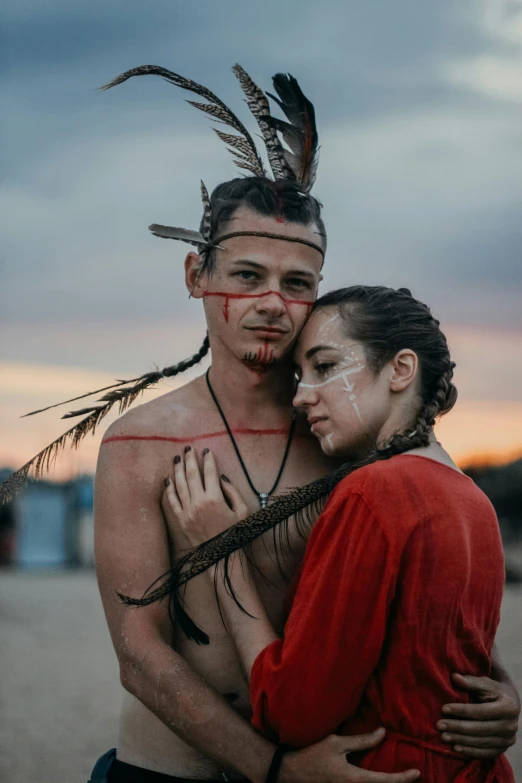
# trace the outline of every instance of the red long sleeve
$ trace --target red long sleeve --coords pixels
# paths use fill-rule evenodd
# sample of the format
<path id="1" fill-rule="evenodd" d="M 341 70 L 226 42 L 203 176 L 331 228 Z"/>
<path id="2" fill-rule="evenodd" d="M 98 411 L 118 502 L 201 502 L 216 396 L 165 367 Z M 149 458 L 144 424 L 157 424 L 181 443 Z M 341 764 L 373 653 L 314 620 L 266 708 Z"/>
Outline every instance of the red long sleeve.
<path id="1" fill-rule="evenodd" d="M 379 659 L 385 635 L 388 607 L 394 594 L 397 571 L 396 546 L 388 538 L 363 498 L 356 494 L 340 497 L 317 524 L 310 539 L 302 574 L 285 630 L 285 639 L 272 643 L 256 658 L 251 677 L 251 696 L 255 725 L 266 732 L 269 727 L 275 731 L 281 741 L 296 746 L 306 746 L 332 733 L 355 712 L 365 687 Z"/>
<path id="2" fill-rule="evenodd" d="M 443 704 L 469 699 L 452 687 L 451 672 L 489 675 L 491 649 L 499 620 L 504 578 L 503 554 L 496 517 L 489 501 L 466 476 L 447 466 L 419 456 L 399 456 L 361 469 L 338 484 L 310 537 L 283 640 L 272 643 L 259 654 L 252 669 L 250 688 L 254 725 L 266 735 L 296 747 L 307 746 L 334 732 L 357 734 L 383 726 L 388 730 L 385 741 L 358 761 L 361 767 L 385 773 L 418 768 L 425 783 L 455 780 L 480 781 L 486 780 L 510 783 L 515 779 L 503 755 L 493 763 L 469 763 L 442 743 L 435 726 Z"/>

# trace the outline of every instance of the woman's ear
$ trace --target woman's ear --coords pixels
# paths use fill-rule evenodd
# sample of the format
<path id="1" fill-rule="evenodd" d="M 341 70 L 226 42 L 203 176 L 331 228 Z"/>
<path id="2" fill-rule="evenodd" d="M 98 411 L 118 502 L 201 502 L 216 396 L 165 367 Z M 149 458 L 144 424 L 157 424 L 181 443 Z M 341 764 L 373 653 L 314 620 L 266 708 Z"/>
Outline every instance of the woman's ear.
<path id="1" fill-rule="evenodd" d="M 203 262 L 202 256 L 192 251 L 187 254 L 184 264 L 186 286 L 191 296 L 195 298 L 203 298 L 205 288 L 202 284 L 202 280 L 206 277 L 205 273 L 201 274 L 201 269 Z"/>
<path id="2" fill-rule="evenodd" d="M 401 349 L 391 361 L 392 369 L 390 380 L 390 390 L 394 392 L 401 392 L 405 390 L 415 383 L 419 368 L 419 362 L 418 357 L 415 352 L 409 349 Z"/>

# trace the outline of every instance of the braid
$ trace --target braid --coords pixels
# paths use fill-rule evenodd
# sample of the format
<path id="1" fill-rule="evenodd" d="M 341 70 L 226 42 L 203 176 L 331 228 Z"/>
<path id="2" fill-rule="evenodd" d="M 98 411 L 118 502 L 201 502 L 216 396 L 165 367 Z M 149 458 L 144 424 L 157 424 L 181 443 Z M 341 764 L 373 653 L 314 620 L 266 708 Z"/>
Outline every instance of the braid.
<path id="1" fill-rule="evenodd" d="M 89 407 L 67 413 L 61 418 L 85 417 L 47 446 L 0 485 L 0 505 L 9 501 L 24 487 L 32 470 L 36 479 L 49 469 L 68 443 L 76 449 L 87 434 L 94 434 L 99 423 L 107 415 L 114 405 L 118 404 L 120 414 L 128 408 L 143 391 L 158 383 L 162 378 L 172 377 L 185 371 L 201 361 L 209 351 L 210 345 L 208 332 L 198 352 L 191 357 L 164 369 L 150 372 L 131 380 L 119 381 L 111 386 L 100 389 L 26 415 L 32 415 L 103 391 L 107 392 L 96 401 L 103 404 L 96 404 Z"/>
<path id="2" fill-rule="evenodd" d="M 175 365 L 163 369 L 162 372 L 163 377 L 172 377 L 185 371 L 198 363 L 208 354 L 210 347 L 210 343 L 208 333 L 207 333 L 201 346 L 197 353 L 196 353 L 191 357 L 182 361 Z"/>

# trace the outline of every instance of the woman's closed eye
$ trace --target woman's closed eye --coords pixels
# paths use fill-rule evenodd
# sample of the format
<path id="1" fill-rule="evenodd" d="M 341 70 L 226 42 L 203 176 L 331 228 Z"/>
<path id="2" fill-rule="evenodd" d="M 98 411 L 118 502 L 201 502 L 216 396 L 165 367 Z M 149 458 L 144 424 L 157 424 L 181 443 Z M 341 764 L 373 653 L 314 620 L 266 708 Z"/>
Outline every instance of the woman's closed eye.
<path id="1" fill-rule="evenodd" d="M 314 366 L 314 371 L 320 375 L 324 375 L 330 371 L 335 366 L 335 362 L 320 362 Z"/>

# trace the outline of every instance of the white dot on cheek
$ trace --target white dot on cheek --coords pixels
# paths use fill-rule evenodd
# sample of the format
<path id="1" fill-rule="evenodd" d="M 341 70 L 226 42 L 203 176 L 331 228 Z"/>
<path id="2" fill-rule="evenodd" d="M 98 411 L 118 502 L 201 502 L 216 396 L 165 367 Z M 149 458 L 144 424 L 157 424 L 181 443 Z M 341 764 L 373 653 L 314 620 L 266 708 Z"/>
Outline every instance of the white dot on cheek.
<path id="1" fill-rule="evenodd" d="M 354 394 L 350 394 L 349 397 L 350 400 L 354 400 L 356 399 L 356 395 Z"/>

